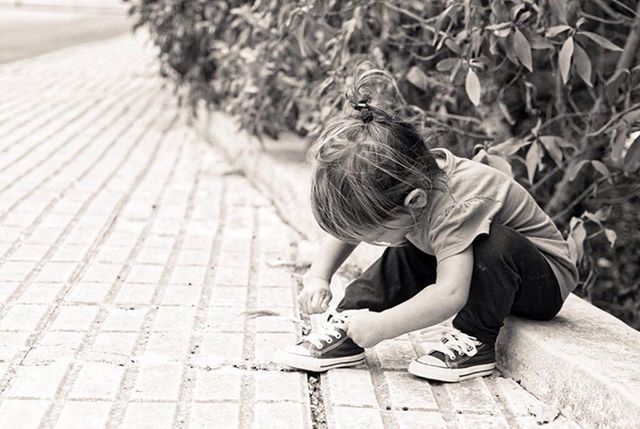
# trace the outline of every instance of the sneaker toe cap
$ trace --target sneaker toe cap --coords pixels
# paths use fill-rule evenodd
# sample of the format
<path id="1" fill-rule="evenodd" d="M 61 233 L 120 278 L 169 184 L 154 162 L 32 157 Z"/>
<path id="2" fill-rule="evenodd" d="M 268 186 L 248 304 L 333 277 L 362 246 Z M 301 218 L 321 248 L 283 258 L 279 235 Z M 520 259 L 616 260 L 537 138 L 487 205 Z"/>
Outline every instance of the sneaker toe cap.
<path id="1" fill-rule="evenodd" d="M 303 356 L 311 356 L 311 354 L 308 348 L 301 345 L 292 345 L 294 346 L 285 347 L 282 351 L 288 354 L 293 354 Z"/>
<path id="2" fill-rule="evenodd" d="M 447 366 L 444 362 L 437 358 L 433 356 L 429 355 L 425 355 L 416 360 L 422 364 L 431 366 L 438 367 L 446 368 Z"/>

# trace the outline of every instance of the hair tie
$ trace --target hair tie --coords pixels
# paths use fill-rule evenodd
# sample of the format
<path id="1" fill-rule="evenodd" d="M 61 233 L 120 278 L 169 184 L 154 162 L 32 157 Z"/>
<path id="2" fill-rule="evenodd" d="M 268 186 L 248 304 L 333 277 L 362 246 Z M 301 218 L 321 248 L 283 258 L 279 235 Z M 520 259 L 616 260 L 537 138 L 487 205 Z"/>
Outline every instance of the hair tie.
<path id="1" fill-rule="evenodd" d="M 374 117 L 372 108 L 369 103 L 370 101 L 370 97 L 365 97 L 357 102 L 352 104 L 352 106 L 355 110 L 359 111 L 361 115 L 361 119 L 364 123 L 368 123 L 372 121 Z"/>

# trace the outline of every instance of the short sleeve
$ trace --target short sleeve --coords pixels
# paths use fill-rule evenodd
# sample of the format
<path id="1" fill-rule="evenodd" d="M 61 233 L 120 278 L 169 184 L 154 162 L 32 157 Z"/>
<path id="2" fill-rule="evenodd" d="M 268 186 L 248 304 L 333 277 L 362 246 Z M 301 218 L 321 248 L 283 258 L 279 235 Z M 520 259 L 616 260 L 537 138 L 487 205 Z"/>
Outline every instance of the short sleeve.
<path id="1" fill-rule="evenodd" d="M 434 254 L 439 262 L 464 250 L 471 244 L 477 236 L 489 233 L 491 224 L 495 216 L 502 207 L 502 202 L 491 199 L 479 197 L 475 197 L 464 201 L 455 203 L 447 207 L 431 221 L 426 233 Z"/>

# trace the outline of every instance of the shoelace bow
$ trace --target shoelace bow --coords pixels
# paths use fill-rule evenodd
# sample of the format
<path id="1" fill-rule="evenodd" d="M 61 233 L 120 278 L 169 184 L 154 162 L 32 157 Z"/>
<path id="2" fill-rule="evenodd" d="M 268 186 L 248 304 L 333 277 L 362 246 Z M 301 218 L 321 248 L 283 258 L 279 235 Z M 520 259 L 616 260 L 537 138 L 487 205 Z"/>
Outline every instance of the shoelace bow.
<path id="1" fill-rule="evenodd" d="M 318 348 L 322 348 L 322 341 L 328 343 L 332 343 L 334 339 L 340 339 L 343 335 L 337 330 L 343 327 L 346 320 L 352 311 L 347 310 L 340 312 L 334 310 L 330 310 L 331 320 L 326 323 L 323 327 L 305 336 L 304 339 Z"/>
<path id="2" fill-rule="evenodd" d="M 439 351 L 453 359 L 456 357 L 453 351 L 470 356 L 472 356 L 477 352 L 476 343 L 478 340 L 474 337 L 466 334 L 453 327 L 447 326 L 438 326 L 425 336 L 430 337 L 439 337 L 439 343 L 436 345 L 431 344 L 429 353 L 433 351 Z"/>

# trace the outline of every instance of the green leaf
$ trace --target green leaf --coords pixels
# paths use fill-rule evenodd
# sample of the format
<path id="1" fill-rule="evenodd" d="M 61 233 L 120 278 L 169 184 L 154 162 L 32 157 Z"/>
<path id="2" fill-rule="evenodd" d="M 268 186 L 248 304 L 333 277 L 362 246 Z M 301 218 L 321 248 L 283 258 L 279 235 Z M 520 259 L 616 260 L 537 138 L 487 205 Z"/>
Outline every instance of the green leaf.
<path id="1" fill-rule="evenodd" d="M 461 60 L 458 58 L 445 58 L 437 63 L 436 68 L 437 70 L 442 72 L 449 71 Z"/>
<path id="2" fill-rule="evenodd" d="M 526 38 L 519 29 L 516 28 L 513 37 L 513 47 L 520 61 L 529 71 L 533 71 L 532 64 L 531 46 Z"/>
<path id="3" fill-rule="evenodd" d="M 551 157 L 558 166 L 562 163 L 563 155 L 562 151 L 557 141 L 559 139 L 555 136 L 540 136 L 539 139 L 542 144 L 547 152 Z"/>
<path id="4" fill-rule="evenodd" d="M 609 50 L 621 52 L 624 50 L 611 42 L 605 38 L 595 33 L 590 32 L 586 31 L 579 31 L 575 34 L 587 37 L 602 47 Z"/>
<path id="5" fill-rule="evenodd" d="M 622 157 L 626 142 L 627 136 L 625 124 L 621 124 L 616 127 L 615 135 L 612 139 L 611 158 L 614 163 L 618 166 L 622 163 L 623 159 Z"/>
<path id="6" fill-rule="evenodd" d="M 466 93 L 473 104 L 477 106 L 480 104 L 481 96 L 481 86 L 478 77 L 471 67 L 469 68 L 467 74 L 465 84 Z"/>
<path id="7" fill-rule="evenodd" d="M 586 160 L 576 160 L 574 159 L 569 165 L 569 166 L 566 172 L 567 178 L 570 182 L 574 180 L 576 180 L 575 179 L 582 168 L 588 161 Z"/>
<path id="8" fill-rule="evenodd" d="M 640 167 L 640 136 L 638 136 L 633 142 L 629 148 L 625 156 L 623 166 L 625 172 L 629 174 L 636 172 Z"/>
<path id="9" fill-rule="evenodd" d="M 571 219 L 571 224 L 569 236 L 567 240 L 569 247 L 570 255 L 574 263 L 577 264 L 581 260 L 584 253 L 584 242 L 586 238 L 586 232 L 583 221 L 575 217 Z"/>
<path id="10" fill-rule="evenodd" d="M 614 183 L 613 182 L 610 176 L 611 176 L 610 170 L 608 168 L 603 162 L 596 160 L 592 160 L 591 163 L 594 168 L 604 177 L 605 177 L 609 178 L 607 179 L 610 183 Z"/>
<path id="11" fill-rule="evenodd" d="M 545 33 L 546 37 L 554 37 L 564 32 L 572 29 L 573 28 L 567 25 L 556 25 L 558 26 L 548 27 Z"/>
<path id="12" fill-rule="evenodd" d="M 540 144 L 538 142 L 534 141 L 531 145 L 527 153 L 525 161 L 529 183 L 533 184 L 534 177 L 537 170 L 542 161 L 542 152 Z"/>
<path id="13" fill-rule="evenodd" d="M 510 156 L 514 154 L 523 147 L 531 143 L 529 141 L 522 139 L 510 138 L 503 142 L 492 146 L 487 151 L 492 154 L 501 154 L 504 156 Z"/>
<path id="14" fill-rule="evenodd" d="M 413 66 L 408 72 L 406 77 L 409 82 L 418 88 L 424 90 L 428 90 L 428 78 L 426 74 L 417 66 Z"/>
<path id="15" fill-rule="evenodd" d="M 574 65 L 578 73 L 578 74 L 589 87 L 593 86 L 591 82 L 592 66 L 591 60 L 585 51 L 577 42 L 574 46 Z"/>
<path id="16" fill-rule="evenodd" d="M 574 50 L 574 42 L 573 37 L 569 37 L 564 43 L 559 53 L 559 67 L 561 72 L 563 83 L 567 84 L 569 77 L 571 62 Z"/>
<path id="17" fill-rule="evenodd" d="M 615 231 L 611 229 L 607 228 L 604 228 L 604 232 L 606 237 L 609 242 L 611 247 L 613 247 L 614 246 L 617 239 L 617 235 Z"/>

